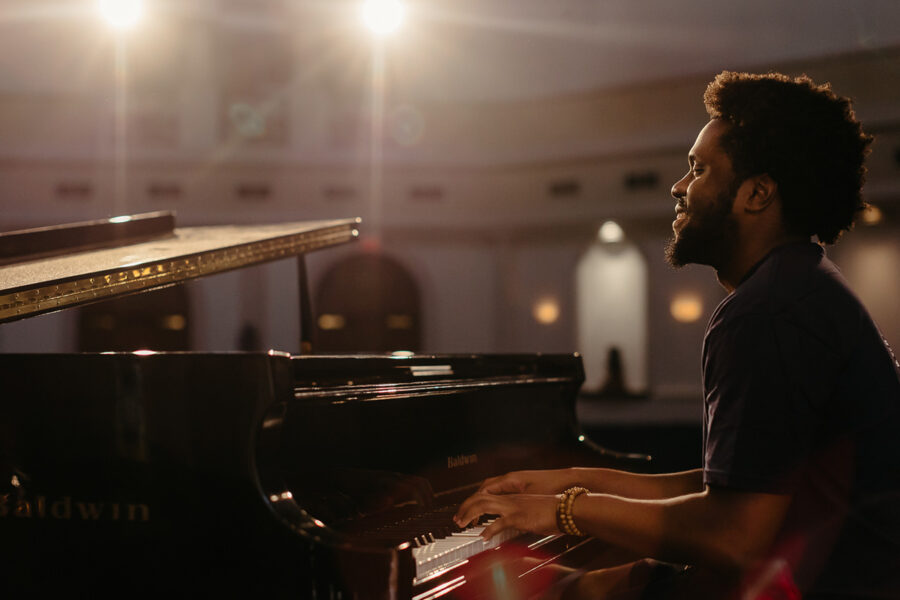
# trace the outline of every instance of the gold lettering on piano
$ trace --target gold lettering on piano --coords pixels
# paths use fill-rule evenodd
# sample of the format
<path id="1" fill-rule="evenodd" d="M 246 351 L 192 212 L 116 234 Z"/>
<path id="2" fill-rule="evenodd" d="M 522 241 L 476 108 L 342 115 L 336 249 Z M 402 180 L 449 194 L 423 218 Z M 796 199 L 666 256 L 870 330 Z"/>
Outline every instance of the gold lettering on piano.
<path id="1" fill-rule="evenodd" d="M 477 463 L 478 462 L 478 458 L 477 454 L 470 454 L 468 455 L 460 455 L 447 457 L 447 468 L 450 469 Z"/>
<path id="2" fill-rule="evenodd" d="M 30 518 L 64 520 L 149 522 L 150 518 L 150 506 L 143 503 L 97 502 L 76 500 L 69 496 L 65 496 L 50 501 L 46 496 L 38 496 L 33 499 L 14 497 L 10 493 L 0 494 L 0 518 Z"/>

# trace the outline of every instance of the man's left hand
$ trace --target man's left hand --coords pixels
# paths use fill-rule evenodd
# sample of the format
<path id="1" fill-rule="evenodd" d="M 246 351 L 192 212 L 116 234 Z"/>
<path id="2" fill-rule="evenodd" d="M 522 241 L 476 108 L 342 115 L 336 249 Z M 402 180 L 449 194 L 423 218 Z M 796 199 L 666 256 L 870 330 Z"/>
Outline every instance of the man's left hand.
<path id="1" fill-rule="evenodd" d="M 465 526 L 481 516 L 487 514 L 498 515 L 497 519 L 485 528 L 481 535 L 485 539 L 489 539 L 499 532 L 510 528 L 522 531 L 545 534 L 559 533 L 556 521 L 556 509 L 559 500 L 556 495 L 512 494 L 499 495 L 484 493 L 477 493 L 465 500 L 460 507 L 454 519 L 458 526 Z"/>

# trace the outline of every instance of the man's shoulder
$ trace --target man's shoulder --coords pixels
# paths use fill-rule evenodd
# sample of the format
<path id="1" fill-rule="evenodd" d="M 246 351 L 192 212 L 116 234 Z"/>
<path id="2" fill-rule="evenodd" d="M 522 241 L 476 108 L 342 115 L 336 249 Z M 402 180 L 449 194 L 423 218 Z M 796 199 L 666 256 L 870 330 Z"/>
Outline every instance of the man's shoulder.
<path id="1" fill-rule="evenodd" d="M 821 248 L 814 244 L 796 244 L 774 250 L 740 286 L 721 303 L 714 313 L 708 325 L 704 346 L 706 350 L 722 345 L 745 344 L 752 338 L 756 343 L 777 342 L 783 347 L 802 348 L 817 355 L 826 354 L 839 361 L 846 357 L 849 349 L 855 346 L 870 319 L 865 308 L 849 287 L 836 267 L 825 256 Z"/>
<path id="2" fill-rule="evenodd" d="M 751 315 L 777 317 L 795 314 L 808 315 L 824 311 L 831 313 L 849 311 L 856 313 L 863 307 L 834 264 L 825 257 L 824 251 L 819 245 L 811 243 L 786 244 L 773 250 L 723 303 L 717 315 L 720 319 L 731 320 Z"/>

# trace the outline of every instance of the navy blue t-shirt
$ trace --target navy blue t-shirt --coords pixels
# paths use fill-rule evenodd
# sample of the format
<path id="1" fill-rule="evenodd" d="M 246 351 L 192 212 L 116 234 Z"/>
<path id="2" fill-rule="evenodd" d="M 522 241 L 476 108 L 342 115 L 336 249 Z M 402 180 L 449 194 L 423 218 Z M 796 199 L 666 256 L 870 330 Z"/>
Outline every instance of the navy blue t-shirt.
<path id="1" fill-rule="evenodd" d="M 783 245 L 773 250 L 716 309 L 710 321 L 703 345 L 704 424 L 703 471 L 704 484 L 737 490 L 793 495 L 788 515 L 772 553 L 788 561 L 805 598 L 821 597 L 900 598 L 900 365 L 867 312 L 819 245 L 807 242 Z"/>

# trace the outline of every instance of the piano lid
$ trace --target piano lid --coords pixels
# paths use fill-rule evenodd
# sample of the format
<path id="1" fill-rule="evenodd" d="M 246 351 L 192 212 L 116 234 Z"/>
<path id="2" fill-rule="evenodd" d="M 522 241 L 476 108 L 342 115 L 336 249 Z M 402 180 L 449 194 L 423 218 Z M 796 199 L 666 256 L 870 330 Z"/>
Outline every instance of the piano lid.
<path id="1" fill-rule="evenodd" d="M 187 280 L 302 254 L 310 251 L 351 241 L 358 237 L 359 219 L 291 222 L 267 225 L 174 227 L 174 217 L 166 213 L 165 218 L 151 220 L 172 225 L 154 234 L 142 229 L 119 236 L 110 232 L 109 226 L 142 220 L 149 215 L 137 215 L 90 222 L 0 234 L 7 241 L 19 238 L 23 247 L 32 248 L 26 237 L 39 235 L 67 236 L 75 241 L 66 250 L 65 243 L 56 244 L 52 256 L 36 257 L 31 250 L 26 250 L 22 261 L 0 266 L 0 323 L 102 300 L 163 287 Z M 91 228 L 99 240 L 92 243 L 82 230 Z"/>

